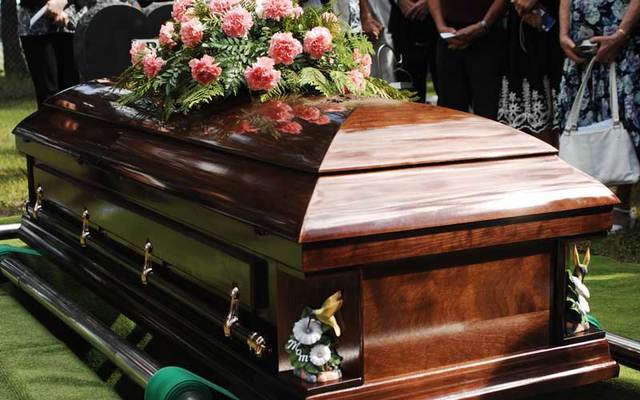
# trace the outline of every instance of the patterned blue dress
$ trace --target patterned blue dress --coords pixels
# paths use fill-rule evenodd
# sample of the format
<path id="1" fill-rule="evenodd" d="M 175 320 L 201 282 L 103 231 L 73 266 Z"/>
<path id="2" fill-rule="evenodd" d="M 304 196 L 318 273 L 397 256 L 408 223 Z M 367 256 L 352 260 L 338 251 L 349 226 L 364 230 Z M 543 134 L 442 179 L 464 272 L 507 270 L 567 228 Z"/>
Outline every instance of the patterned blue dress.
<path id="1" fill-rule="evenodd" d="M 640 149 L 640 30 L 636 28 L 629 42 L 616 61 L 617 85 L 621 119 L 625 127 L 630 133 L 637 148 Z M 570 36 L 576 44 L 594 36 L 614 34 L 617 30 L 629 5 L 629 0 L 572 0 Z M 610 118 L 609 93 L 609 65 L 596 63 L 593 69 L 592 78 L 587 88 L 582 105 L 579 126 L 584 126 Z M 558 110 L 561 126 L 565 127 L 568 114 L 581 82 L 582 71 L 586 64 L 577 65 L 569 59 L 565 61 L 558 99 Z"/>

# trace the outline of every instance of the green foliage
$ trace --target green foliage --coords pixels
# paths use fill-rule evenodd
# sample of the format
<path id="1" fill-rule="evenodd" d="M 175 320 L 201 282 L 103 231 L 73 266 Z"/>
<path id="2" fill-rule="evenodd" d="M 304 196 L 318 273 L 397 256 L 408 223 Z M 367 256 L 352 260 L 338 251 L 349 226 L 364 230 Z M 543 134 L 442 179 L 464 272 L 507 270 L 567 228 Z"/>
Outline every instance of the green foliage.
<path id="1" fill-rule="evenodd" d="M 184 114 L 202 105 L 208 103 L 217 98 L 220 98 L 224 96 L 225 92 L 224 88 L 218 83 L 212 83 L 204 86 L 200 85 L 192 85 L 191 89 L 186 91 L 183 96 L 179 98 L 177 103 L 180 105 L 180 109 Z"/>

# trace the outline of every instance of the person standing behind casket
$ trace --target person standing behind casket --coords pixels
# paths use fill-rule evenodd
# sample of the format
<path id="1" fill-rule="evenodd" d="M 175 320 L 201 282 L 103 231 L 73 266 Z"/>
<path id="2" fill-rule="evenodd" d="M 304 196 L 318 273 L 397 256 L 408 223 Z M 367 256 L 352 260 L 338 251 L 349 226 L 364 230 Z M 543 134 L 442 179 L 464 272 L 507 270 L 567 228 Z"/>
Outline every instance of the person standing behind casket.
<path id="1" fill-rule="evenodd" d="M 75 65 L 73 51 L 73 35 L 76 25 L 80 18 L 94 2 L 87 0 L 21 0 L 19 10 L 19 34 L 27 63 L 35 89 L 38 106 L 40 106 L 46 98 L 66 88 L 78 83 L 78 73 Z M 48 8 L 45 14 L 31 25 L 30 21 L 44 5 Z"/>
<path id="2" fill-rule="evenodd" d="M 568 115 L 580 85 L 587 58 L 579 53 L 576 45 L 586 40 L 599 45 L 596 55 L 596 63 L 593 67 L 590 84 L 586 85 L 583 102 L 578 120 L 578 126 L 587 126 L 611 118 L 609 87 L 609 64 L 615 62 L 616 77 L 620 118 L 623 125 L 630 135 L 640 156 L 640 0 L 560 0 L 560 43 L 567 57 L 564 67 L 558 99 L 558 110 L 561 126 L 566 126 Z M 614 231 L 628 227 L 631 220 L 630 210 L 631 184 L 618 187 L 617 194 L 623 204 L 614 209 Z"/>
<path id="3" fill-rule="evenodd" d="M 438 83 L 438 105 L 464 111 L 472 110 L 475 114 L 493 119 L 497 117 L 500 80 L 504 70 L 504 54 L 506 33 L 500 21 L 504 15 L 507 4 L 506 0 L 428 0 L 430 11 L 440 34 L 456 35 L 449 39 L 439 39 L 436 56 Z"/>
<path id="4" fill-rule="evenodd" d="M 413 89 L 417 94 L 421 103 L 425 103 L 427 92 L 427 78 L 430 72 L 436 93 L 438 92 L 436 65 L 436 47 L 438 40 L 438 31 L 429 11 L 427 0 L 397 0 L 397 4 L 391 12 L 391 29 L 396 50 L 402 55 L 402 68 L 410 74 L 413 81 Z"/>
<path id="5" fill-rule="evenodd" d="M 527 132 L 552 145 L 558 146 L 559 123 L 555 109 L 555 98 L 558 93 L 564 57 L 559 41 L 559 25 L 558 20 L 559 0 L 513 0 L 509 9 L 507 27 L 507 61 L 506 72 L 502 79 L 498 115 L 498 121 L 517 129 Z"/>

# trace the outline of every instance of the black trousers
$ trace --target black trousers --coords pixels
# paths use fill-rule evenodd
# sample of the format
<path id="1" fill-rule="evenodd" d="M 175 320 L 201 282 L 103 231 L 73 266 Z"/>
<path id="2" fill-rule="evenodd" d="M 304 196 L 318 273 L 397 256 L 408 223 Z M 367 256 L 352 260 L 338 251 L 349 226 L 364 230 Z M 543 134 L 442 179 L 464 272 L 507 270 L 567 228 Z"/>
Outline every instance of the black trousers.
<path id="1" fill-rule="evenodd" d="M 475 114 L 496 120 L 497 116 L 501 78 L 504 72 L 505 60 L 506 32 L 500 27 L 494 29 L 463 50 L 449 49 L 446 41 L 439 39 L 437 49 L 438 105 L 462 111 L 472 110 Z"/>
<path id="2" fill-rule="evenodd" d="M 35 89 L 39 107 L 45 99 L 54 94 L 78 83 L 79 79 L 77 69 L 75 65 L 73 51 L 73 34 L 67 33 L 51 33 L 46 35 L 22 36 L 21 41 L 27 63 Z"/>

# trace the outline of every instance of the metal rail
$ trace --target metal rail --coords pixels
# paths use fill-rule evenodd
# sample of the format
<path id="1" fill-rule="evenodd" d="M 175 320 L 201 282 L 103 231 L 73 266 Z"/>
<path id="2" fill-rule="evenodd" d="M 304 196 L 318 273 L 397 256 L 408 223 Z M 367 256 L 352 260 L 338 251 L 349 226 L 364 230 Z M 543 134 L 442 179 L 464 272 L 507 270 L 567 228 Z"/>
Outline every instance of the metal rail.
<path id="1" fill-rule="evenodd" d="M 8 224 L 0 225 L 0 240 L 3 240 L 14 239 L 18 237 L 18 232 L 20 227 L 20 223 L 15 223 L 11 224 Z"/>
<path id="2" fill-rule="evenodd" d="M 22 263 L 11 258 L 5 258 L 0 261 L 0 270 L 3 275 L 42 305 L 107 357 L 128 376 L 139 385 L 144 388 L 150 379 L 161 366 L 148 355 L 122 339 L 94 317 L 63 296 L 39 277 L 28 267 Z"/>

